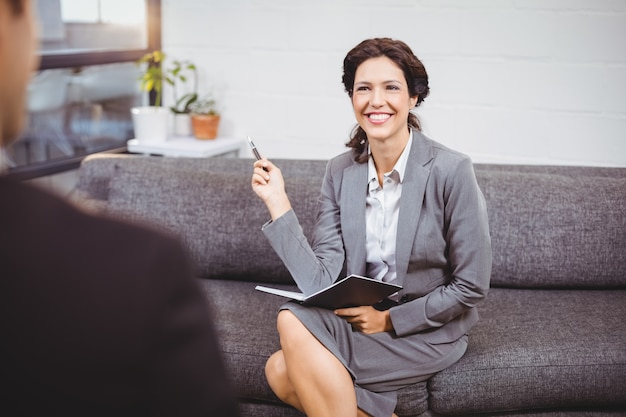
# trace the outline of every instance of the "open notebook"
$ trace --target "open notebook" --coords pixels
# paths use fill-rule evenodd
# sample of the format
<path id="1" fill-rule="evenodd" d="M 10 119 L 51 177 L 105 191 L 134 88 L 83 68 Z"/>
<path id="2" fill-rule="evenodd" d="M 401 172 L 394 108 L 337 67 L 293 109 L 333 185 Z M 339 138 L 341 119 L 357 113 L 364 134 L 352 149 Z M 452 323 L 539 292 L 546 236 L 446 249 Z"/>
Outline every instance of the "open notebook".
<path id="1" fill-rule="evenodd" d="M 330 286 L 308 296 L 298 292 L 284 290 L 262 286 L 256 286 L 255 289 L 261 291 L 293 299 L 303 304 L 331 309 L 359 306 L 373 305 L 402 289 L 399 285 L 388 283 L 357 275 L 351 275 L 336 282 Z"/>

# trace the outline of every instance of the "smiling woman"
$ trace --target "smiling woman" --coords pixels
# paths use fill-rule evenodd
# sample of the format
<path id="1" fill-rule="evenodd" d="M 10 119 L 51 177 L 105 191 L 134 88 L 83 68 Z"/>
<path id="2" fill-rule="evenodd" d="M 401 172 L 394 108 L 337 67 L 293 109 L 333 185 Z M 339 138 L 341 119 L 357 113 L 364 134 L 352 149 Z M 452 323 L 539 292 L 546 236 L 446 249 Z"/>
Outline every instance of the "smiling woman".
<path id="1" fill-rule="evenodd" d="M 352 103 L 356 119 L 360 127 L 366 134 L 370 148 L 380 148 L 383 153 L 387 144 L 397 142 L 407 143 L 410 133 L 407 127 L 410 111 L 415 106 L 418 99 L 417 95 L 412 96 L 400 67 L 392 60 L 384 56 L 369 59 L 362 63 L 358 68 L 355 75 L 354 90 L 352 97 Z M 381 173 L 388 172 L 396 161 L 390 161 L 391 166 L 379 166 Z"/>
<path id="2" fill-rule="evenodd" d="M 267 207 L 271 219 L 262 230 L 305 296 L 335 283 L 341 273 L 361 275 L 403 286 L 400 291 L 377 304 L 331 310 L 288 303 L 282 307 L 276 319 L 282 348 L 270 357 L 265 368 L 269 385 L 280 399 L 311 416 L 394 416 L 398 389 L 425 380 L 459 360 L 466 350 L 469 331 L 479 319 L 474 305 L 485 297 L 488 289 L 491 267 L 491 249 L 485 202 L 476 180 L 470 159 L 422 135 L 417 117 L 411 112 L 429 93 L 427 74 L 422 64 L 405 43 L 390 39 L 369 39 L 356 46 L 344 59 L 344 86 L 350 97 L 358 125 L 348 144 L 351 149 L 331 159 L 328 163 L 319 198 L 317 220 L 311 243 L 305 236 L 286 193 L 281 170 L 265 158 L 253 163 L 252 188 Z"/>
<path id="3" fill-rule="evenodd" d="M 394 96 L 394 91 L 401 93 L 404 88 L 403 98 L 410 98 L 411 102 L 400 107 L 405 108 L 407 104 L 409 110 L 420 105 L 430 92 L 427 73 L 425 67 L 404 42 L 382 38 L 384 39 L 365 40 L 350 51 L 344 59 L 344 72 L 342 80 L 346 91 L 352 99 L 356 117 L 359 122 L 356 126 L 347 145 L 355 150 L 357 162 L 365 162 L 368 158 L 367 150 L 369 142 L 367 132 L 363 129 L 367 124 L 361 125 L 355 103 L 361 103 L 363 98 L 370 96 L 372 87 L 368 79 L 373 74 L 379 77 L 378 81 L 384 89 L 385 95 Z M 415 114 L 408 110 L 403 118 L 397 123 L 403 123 L 416 130 L 421 130 L 419 120 Z M 380 66 L 388 68 L 382 73 L 377 72 Z M 373 116 L 379 119 L 385 116 Z M 363 66 L 369 60 L 373 61 Z M 387 73 L 387 77 L 382 76 Z"/>

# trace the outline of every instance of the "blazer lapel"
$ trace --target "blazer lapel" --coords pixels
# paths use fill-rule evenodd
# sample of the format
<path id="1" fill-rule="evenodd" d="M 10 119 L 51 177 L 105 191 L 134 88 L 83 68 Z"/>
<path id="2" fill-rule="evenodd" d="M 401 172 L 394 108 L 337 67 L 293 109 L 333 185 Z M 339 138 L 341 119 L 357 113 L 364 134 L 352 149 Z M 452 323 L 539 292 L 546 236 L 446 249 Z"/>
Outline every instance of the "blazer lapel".
<path id="1" fill-rule="evenodd" d="M 433 152 L 431 144 L 425 136 L 414 130 L 412 145 L 402 186 L 402 194 L 400 202 L 396 247 L 396 256 L 397 278 L 398 284 L 402 286 L 408 269 L 408 265 L 416 234 L 427 183 L 430 173 L 430 169 L 427 165 L 433 158 Z"/>
<path id="2" fill-rule="evenodd" d="M 364 275 L 366 263 L 366 224 L 365 213 L 367 186 L 367 164 L 361 164 L 355 163 L 344 170 L 340 205 L 341 209 L 341 223 L 342 231 L 346 253 L 349 254 L 347 268 L 348 274 L 355 274 Z"/>

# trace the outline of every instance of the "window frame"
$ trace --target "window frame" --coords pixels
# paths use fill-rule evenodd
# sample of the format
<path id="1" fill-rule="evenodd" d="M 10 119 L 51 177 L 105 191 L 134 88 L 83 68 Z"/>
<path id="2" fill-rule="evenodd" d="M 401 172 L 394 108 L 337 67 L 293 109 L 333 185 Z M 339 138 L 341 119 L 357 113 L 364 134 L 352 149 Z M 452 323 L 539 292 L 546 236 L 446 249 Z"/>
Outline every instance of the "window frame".
<path id="1" fill-rule="evenodd" d="M 161 0 L 146 0 L 147 18 L 147 47 L 143 49 L 97 51 L 90 52 L 81 51 L 66 53 L 41 53 L 39 70 L 66 68 L 78 68 L 86 66 L 108 64 L 124 62 L 134 62 L 147 53 L 161 49 L 161 35 L 162 31 L 161 14 Z M 58 173 L 78 168 L 85 157 L 90 154 L 87 154 L 38 163 L 9 169 L 7 176 L 19 180 L 26 180 Z M 122 153 L 127 151 L 126 146 L 105 151 L 109 153 Z M 155 99 L 151 97 L 151 102 Z"/>

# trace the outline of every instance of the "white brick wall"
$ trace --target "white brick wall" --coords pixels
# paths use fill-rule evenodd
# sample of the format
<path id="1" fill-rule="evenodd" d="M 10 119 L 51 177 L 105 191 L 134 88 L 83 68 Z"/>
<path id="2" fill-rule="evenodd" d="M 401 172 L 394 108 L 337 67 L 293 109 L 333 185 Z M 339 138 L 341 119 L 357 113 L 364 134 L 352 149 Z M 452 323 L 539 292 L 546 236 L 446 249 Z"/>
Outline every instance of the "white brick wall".
<path id="1" fill-rule="evenodd" d="M 405 40 L 425 64 L 431 78 L 431 94 L 418 111 L 426 132 L 432 138 L 472 156 L 476 162 L 531 163 L 626 166 L 626 0 L 183 0 L 163 0 L 163 47 L 170 58 L 191 59 L 201 68 L 201 91 L 213 90 L 219 96 L 223 112 L 222 136 L 253 137 L 262 153 L 271 158 L 329 158 L 344 150 L 344 144 L 355 121 L 349 101 L 340 82 L 342 60 L 348 50 L 365 38 L 384 36 Z"/>

